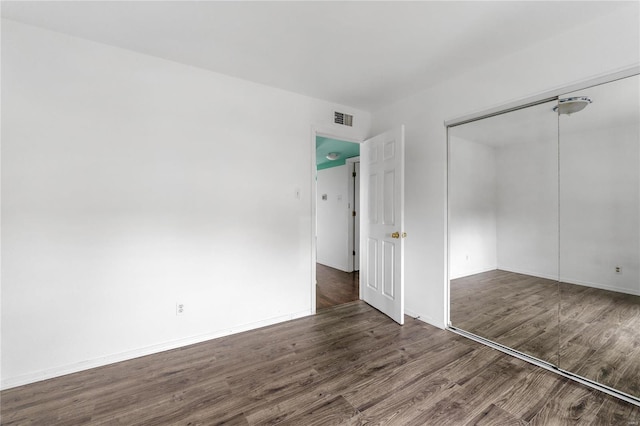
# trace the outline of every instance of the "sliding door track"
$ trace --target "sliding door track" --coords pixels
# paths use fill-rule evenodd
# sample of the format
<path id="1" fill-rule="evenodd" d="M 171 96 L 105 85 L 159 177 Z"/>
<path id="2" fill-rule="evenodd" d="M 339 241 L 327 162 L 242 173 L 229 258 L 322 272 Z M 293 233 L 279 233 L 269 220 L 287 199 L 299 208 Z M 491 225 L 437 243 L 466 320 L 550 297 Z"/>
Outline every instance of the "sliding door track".
<path id="1" fill-rule="evenodd" d="M 594 389 L 600 391 L 637 406 L 640 406 L 640 399 L 609 387 L 590 380 L 561 369 L 554 365 L 505 346 L 452 326 L 450 326 L 446 329 L 455 333 L 497 350 L 555 373 Z"/>

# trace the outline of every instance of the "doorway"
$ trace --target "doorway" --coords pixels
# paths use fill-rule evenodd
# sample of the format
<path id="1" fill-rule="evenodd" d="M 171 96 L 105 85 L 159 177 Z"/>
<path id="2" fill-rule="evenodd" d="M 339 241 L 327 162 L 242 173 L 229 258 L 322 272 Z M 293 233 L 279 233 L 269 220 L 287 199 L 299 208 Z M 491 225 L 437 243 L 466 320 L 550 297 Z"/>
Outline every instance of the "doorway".
<path id="1" fill-rule="evenodd" d="M 405 133 L 404 124 L 361 142 L 355 141 L 360 151 L 360 174 L 365 177 L 359 181 L 359 198 L 362 208 L 356 214 L 356 220 L 360 225 L 358 242 L 353 247 L 360 246 L 359 298 L 388 316 L 400 325 L 404 324 L 404 240 L 407 234 L 404 230 L 404 183 Z M 315 128 L 312 132 L 312 163 L 316 173 L 312 176 L 312 211 L 311 302 L 312 313 L 316 312 L 318 242 L 318 202 L 330 201 L 329 192 L 319 191 L 317 178 L 318 174 L 317 158 L 327 157 L 328 161 L 336 161 L 339 156 L 336 151 L 318 152 L 316 138 L 321 136 Z M 334 201 L 344 203 L 344 197 L 340 198 L 336 192 Z M 343 208 L 342 212 L 353 213 Z"/>
<path id="2" fill-rule="evenodd" d="M 316 278 L 316 310 L 322 309 L 354 301 L 360 299 L 359 282 L 359 162 L 360 144 L 357 143 L 316 135 L 316 254 L 315 258 Z"/>

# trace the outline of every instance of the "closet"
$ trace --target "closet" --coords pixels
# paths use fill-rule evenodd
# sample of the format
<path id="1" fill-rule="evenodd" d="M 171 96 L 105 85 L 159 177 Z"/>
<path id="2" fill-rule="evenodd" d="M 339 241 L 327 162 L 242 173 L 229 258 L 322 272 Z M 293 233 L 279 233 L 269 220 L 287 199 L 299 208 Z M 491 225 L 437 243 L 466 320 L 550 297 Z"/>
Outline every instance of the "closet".
<path id="1" fill-rule="evenodd" d="M 631 75 L 484 115 L 448 124 L 448 239 L 449 325 L 451 329 L 534 362 L 638 404 L 640 398 L 640 75 Z"/>

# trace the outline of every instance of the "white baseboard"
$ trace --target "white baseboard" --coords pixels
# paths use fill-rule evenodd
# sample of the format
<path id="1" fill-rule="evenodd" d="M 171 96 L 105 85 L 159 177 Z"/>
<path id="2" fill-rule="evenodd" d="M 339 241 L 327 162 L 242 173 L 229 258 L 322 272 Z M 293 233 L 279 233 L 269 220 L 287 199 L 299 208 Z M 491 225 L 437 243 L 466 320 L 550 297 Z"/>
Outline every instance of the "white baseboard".
<path id="1" fill-rule="evenodd" d="M 559 280 L 564 283 L 577 285 L 595 288 L 605 290 L 633 295 L 640 296 L 640 290 L 631 289 L 592 282 L 579 280 L 565 277 L 560 277 Z M 546 274 L 541 274 L 536 272 L 500 266 L 497 269 L 510 272 L 533 276 L 553 280 L 558 280 L 558 276 L 553 276 Z"/>
<path id="2" fill-rule="evenodd" d="M 469 271 L 464 271 L 463 273 L 457 274 L 452 274 L 449 279 L 455 279 L 469 276 L 481 273 L 492 271 L 497 269 L 501 269 L 494 265 L 490 265 L 492 266 L 488 266 L 476 269 Z"/>
<path id="3" fill-rule="evenodd" d="M 565 283 L 578 285 L 583 286 L 596 288 L 615 292 L 628 294 L 638 296 L 640 296 L 640 290 L 629 289 L 625 288 L 612 286 L 604 284 L 595 283 L 567 278 L 561 277 L 560 281 Z"/>
<path id="4" fill-rule="evenodd" d="M 352 271 L 348 271 L 346 267 L 343 265 L 334 264 L 330 262 L 328 262 L 317 260 L 317 263 L 335 269 L 345 272 L 354 272 Z"/>
<path id="5" fill-rule="evenodd" d="M 3 379 L 0 383 L 0 391 L 61 376 L 136 358 L 186 346 L 218 338 L 275 324 L 311 315 L 311 310 L 306 310 L 259 321 L 240 325 L 236 327 L 176 340 L 97 358 L 17 376 Z"/>
<path id="6" fill-rule="evenodd" d="M 445 329 L 446 328 L 444 324 L 443 323 L 439 323 L 433 320 L 433 318 L 429 316 L 424 314 L 420 314 L 414 311 L 405 308 L 405 314 L 416 319 L 424 322 L 428 324 L 441 329 Z"/>
<path id="7" fill-rule="evenodd" d="M 503 271 L 515 273 L 541 278 L 557 281 L 559 276 L 555 275 L 547 274 L 523 269 L 507 267 L 499 265 L 496 269 Z"/>

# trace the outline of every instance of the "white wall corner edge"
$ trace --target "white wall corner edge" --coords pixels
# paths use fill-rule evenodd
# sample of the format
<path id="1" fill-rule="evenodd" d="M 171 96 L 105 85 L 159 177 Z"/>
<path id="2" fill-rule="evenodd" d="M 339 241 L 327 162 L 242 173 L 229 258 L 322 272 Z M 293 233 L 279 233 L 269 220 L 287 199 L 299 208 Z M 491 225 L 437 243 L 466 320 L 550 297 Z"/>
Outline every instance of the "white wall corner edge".
<path id="1" fill-rule="evenodd" d="M 5 390 L 86 370 L 133 359 L 195 344 L 215 339 L 276 324 L 295 319 L 313 315 L 312 310 L 305 310 L 254 322 L 240 325 L 236 327 L 176 340 L 97 358 L 66 365 L 9 378 L 3 378 L 0 382 L 0 390 Z"/>
<path id="2" fill-rule="evenodd" d="M 446 328 L 444 323 L 440 323 L 436 321 L 430 316 L 425 314 L 421 314 L 411 310 L 405 308 L 405 314 L 413 318 L 431 325 L 440 329 L 444 329 Z"/>

